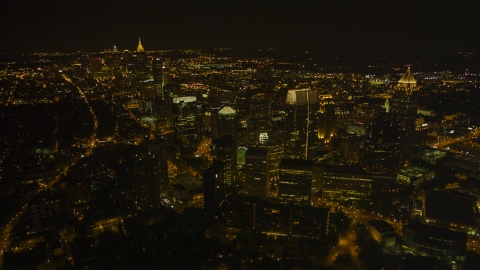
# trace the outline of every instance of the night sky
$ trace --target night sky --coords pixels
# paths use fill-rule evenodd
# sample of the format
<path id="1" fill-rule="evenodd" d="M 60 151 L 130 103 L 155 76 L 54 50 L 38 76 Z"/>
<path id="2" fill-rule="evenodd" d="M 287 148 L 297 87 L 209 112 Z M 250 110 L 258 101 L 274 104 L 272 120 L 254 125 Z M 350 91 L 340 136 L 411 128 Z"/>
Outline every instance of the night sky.
<path id="1" fill-rule="evenodd" d="M 366 0 L 344 1 L 340 0 L 330 1 L 319 0 L 305 1 L 178 1 L 143 1 L 41 0 L 0 0 L 0 52 L 48 52 L 99 51 L 116 45 L 121 50 L 126 49 L 135 50 L 139 36 L 146 50 L 177 49 L 198 49 L 228 47 L 244 49 L 256 49 L 272 47 L 280 49 L 379 54 L 400 53 L 398 54 L 451 51 L 476 51 L 480 46 L 480 1 L 418 1 L 410 0 L 388 1 L 370 1 Z"/>

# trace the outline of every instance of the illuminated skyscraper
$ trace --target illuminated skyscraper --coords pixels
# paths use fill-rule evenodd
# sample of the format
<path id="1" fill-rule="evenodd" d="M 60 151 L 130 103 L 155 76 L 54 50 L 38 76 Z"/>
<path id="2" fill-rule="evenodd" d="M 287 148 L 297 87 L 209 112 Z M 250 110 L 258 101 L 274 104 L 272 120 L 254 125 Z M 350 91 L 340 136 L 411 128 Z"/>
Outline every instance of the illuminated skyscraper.
<path id="1" fill-rule="evenodd" d="M 320 103 L 320 108 L 318 114 L 318 127 L 319 147 L 323 150 L 328 150 L 330 142 L 335 132 L 334 128 L 335 114 L 335 109 L 332 95 L 319 95 Z"/>
<path id="2" fill-rule="evenodd" d="M 418 104 L 416 95 L 419 89 L 417 83 L 412 74 L 409 66 L 407 71 L 398 82 L 392 97 L 391 108 L 395 117 L 397 117 L 402 126 L 402 144 L 403 142 L 401 157 L 402 163 L 412 158 L 414 153 L 415 145 L 415 141 L 416 123 Z"/>
<path id="3" fill-rule="evenodd" d="M 287 94 L 286 107 L 287 114 L 285 119 L 287 131 L 289 136 L 286 148 L 286 156 L 291 158 L 312 159 L 315 157 L 318 144 L 318 130 L 317 113 L 319 109 L 319 99 L 317 91 L 307 88 L 303 89 L 297 89 L 289 90 Z"/>

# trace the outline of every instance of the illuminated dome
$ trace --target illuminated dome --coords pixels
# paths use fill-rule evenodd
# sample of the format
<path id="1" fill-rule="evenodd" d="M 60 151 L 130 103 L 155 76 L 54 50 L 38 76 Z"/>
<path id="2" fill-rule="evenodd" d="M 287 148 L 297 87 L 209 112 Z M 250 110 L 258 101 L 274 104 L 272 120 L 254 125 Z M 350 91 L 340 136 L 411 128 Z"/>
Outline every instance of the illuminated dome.
<path id="1" fill-rule="evenodd" d="M 139 39 L 139 43 L 137 48 L 137 52 L 144 52 L 145 51 L 141 43 L 140 37 Z"/>

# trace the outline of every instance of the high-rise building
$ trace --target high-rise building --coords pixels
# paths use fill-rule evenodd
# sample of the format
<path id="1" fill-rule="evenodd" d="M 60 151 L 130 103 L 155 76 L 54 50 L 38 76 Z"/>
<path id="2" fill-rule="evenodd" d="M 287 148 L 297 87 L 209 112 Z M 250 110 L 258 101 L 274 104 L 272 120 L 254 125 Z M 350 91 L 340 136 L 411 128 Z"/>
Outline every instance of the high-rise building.
<path id="1" fill-rule="evenodd" d="M 320 107 L 318 113 L 318 130 L 319 146 L 321 150 L 327 150 L 331 147 L 329 147 L 331 139 L 335 133 L 334 127 L 335 117 L 335 106 L 333 102 L 333 98 L 332 95 L 320 95 L 319 98 L 320 103 Z"/>
<path id="2" fill-rule="evenodd" d="M 259 147 L 264 147 L 269 149 L 269 175 L 270 179 L 269 181 L 275 188 L 279 177 L 279 166 L 280 162 L 285 156 L 285 133 L 281 132 L 272 132 L 270 133 L 266 133 L 260 134 L 259 142 Z M 273 189 L 269 189 L 269 196 L 278 197 L 277 190 Z"/>
<path id="3" fill-rule="evenodd" d="M 320 179 L 320 171 L 317 171 L 312 160 L 294 159 L 285 158 L 281 160 L 279 167 L 278 194 L 279 201 L 284 202 L 293 202 L 302 205 L 310 205 L 311 201 L 312 187 L 314 183 L 319 183 Z"/>
<path id="4" fill-rule="evenodd" d="M 250 93 L 248 88 L 242 87 L 236 92 L 235 103 L 235 109 L 241 116 L 242 117 L 246 117 L 249 115 L 250 109 L 249 111 L 250 105 Z"/>
<path id="5" fill-rule="evenodd" d="M 399 168 L 400 162 L 400 157 L 402 149 L 402 127 L 400 121 L 396 118 L 394 113 L 385 111 L 386 112 L 381 112 L 375 117 L 371 121 L 367 126 L 366 137 L 364 145 L 364 156 L 363 160 L 365 169 L 372 173 L 394 173 Z"/>
<path id="6" fill-rule="evenodd" d="M 173 104 L 172 108 L 173 114 L 173 125 L 178 133 L 178 140 L 180 145 L 185 149 L 193 151 L 201 140 L 201 114 L 200 114 L 197 106 L 196 97 L 192 96 L 185 97 L 177 97 L 173 98 Z"/>
<path id="7" fill-rule="evenodd" d="M 317 91 L 307 88 L 299 89 L 289 90 L 287 94 L 286 105 L 286 115 L 285 119 L 287 131 L 289 135 L 288 142 L 286 149 L 286 156 L 291 158 L 312 159 L 315 157 L 318 143 L 318 132 L 317 113 L 319 109 L 319 99 Z"/>
<path id="8" fill-rule="evenodd" d="M 404 163 L 413 158 L 415 150 L 415 142 L 416 124 L 418 104 L 417 97 L 419 88 L 410 70 L 409 66 L 406 72 L 398 82 L 392 97 L 391 108 L 394 114 L 399 120 L 402 126 L 402 143 L 401 162 Z"/>
<path id="9" fill-rule="evenodd" d="M 250 147 L 246 152 L 244 169 L 245 167 L 245 191 L 246 195 L 259 197 L 260 198 L 266 198 L 268 191 L 270 177 L 269 176 L 269 148 L 254 147 Z"/>
<path id="10" fill-rule="evenodd" d="M 231 186 L 235 182 L 237 173 L 237 144 L 231 135 L 224 135 L 213 142 L 211 147 L 212 147 L 211 153 L 214 160 L 219 160 L 223 161 L 224 168 L 223 171 L 224 174 L 223 179 L 224 180 L 223 184 L 226 186 Z"/>
<path id="11" fill-rule="evenodd" d="M 231 135 L 235 141 L 238 139 L 237 115 L 235 110 L 228 106 L 225 106 L 213 115 L 213 117 L 216 117 L 215 121 L 212 121 L 212 140 L 215 140 L 225 135 Z"/>
<path id="12" fill-rule="evenodd" d="M 169 70 L 170 60 L 169 58 L 159 57 L 153 57 L 152 60 L 152 74 L 154 81 L 154 85 L 155 83 L 157 97 L 161 97 L 161 98 L 165 99 L 164 87 L 170 80 Z"/>

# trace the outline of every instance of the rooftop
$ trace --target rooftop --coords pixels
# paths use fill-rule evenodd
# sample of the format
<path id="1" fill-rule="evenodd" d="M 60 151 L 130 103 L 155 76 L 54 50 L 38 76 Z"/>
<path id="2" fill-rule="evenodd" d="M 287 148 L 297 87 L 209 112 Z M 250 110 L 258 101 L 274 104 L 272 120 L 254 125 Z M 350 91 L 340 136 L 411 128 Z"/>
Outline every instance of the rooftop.
<path id="1" fill-rule="evenodd" d="M 218 113 L 218 114 L 224 115 L 227 115 L 236 114 L 236 111 L 230 107 L 228 106 L 223 107 Z"/>
<path id="2" fill-rule="evenodd" d="M 312 160 L 295 159 L 283 158 L 280 163 L 279 165 L 279 169 L 293 169 L 308 170 L 312 170 L 314 164 Z"/>
<path id="3" fill-rule="evenodd" d="M 374 227 L 378 232 L 382 233 L 393 232 L 395 231 L 392 225 L 387 222 L 383 220 L 377 220 L 373 219 L 368 221 L 368 225 Z"/>
<path id="4" fill-rule="evenodd" d="M 465 233 L 450 230 L 443 228 L 433 226 L 420 223 L 412 223 L 414 224 L 404 225 L 402 231 L 412 231 L 415 233 L 419 233 L 427 235 L 431 237 L 447 238 L 460 240 L 460 239 L 464 238 L 465 242 L 467 241 L 467 237 Z"/>
<path id="5" fill-rule="evenodd" d="M 426 219 L 430 218 L 440 220 L 444 220 L 460 224 L 471 226 L 476 226 L 476 220 L 474 214 L 474 206 L 472 201 L 464 197 L 458 196 L 447 192 L 439 191 L 430 191 L 426 193 L 425 215 Z"/>
<path id="6" fill-rule="evenodd" d="M 399 172 L 400 175 L 404 175 L 410 177 L 418 176 L 432 172 L 433 171 L 426 168 L 414 166 L 412 166 L 410 167 L 401 169 Z"/>

